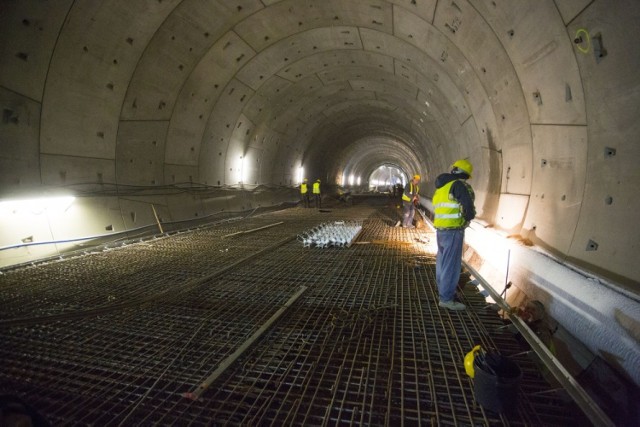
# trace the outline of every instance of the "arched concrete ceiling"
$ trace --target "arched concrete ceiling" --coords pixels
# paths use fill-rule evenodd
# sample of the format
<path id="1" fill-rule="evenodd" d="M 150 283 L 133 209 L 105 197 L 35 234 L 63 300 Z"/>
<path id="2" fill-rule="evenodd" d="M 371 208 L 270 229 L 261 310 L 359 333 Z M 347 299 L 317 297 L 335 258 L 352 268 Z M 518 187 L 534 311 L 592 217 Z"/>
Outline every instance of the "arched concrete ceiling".
<path id="1" fill-rule="evenodd" d="M 309 174 L 338 182 L 345 172 L 367 177 L 379 164 L 397 164 L 409 174 L 419 172 L 428 177 L 422 191 L 429 195 L 434 177 L 459 157 L 469 158 L 475 166 L 473 181 L 480 219 L 508 233 L 519 234 L 562 256 L 608 276 L 635 284 L 640 280 L 640 266 L 636 261 L 638 232 L 628 232 L 639 208 L 634 186 L 640 181 L 634 159 L 639 158 L 638 92 L 638 3 L 632 0 L 611 3 L 604 0 L 324 0 L 254 0 L 26 1 L 1 3 L 0 99 L 3 104 L 1 193 L 16 194 L 31 188 L 112 183 L 151 187 L 186 182 L 214 185 L 293 185 L 299 166 Z"/>

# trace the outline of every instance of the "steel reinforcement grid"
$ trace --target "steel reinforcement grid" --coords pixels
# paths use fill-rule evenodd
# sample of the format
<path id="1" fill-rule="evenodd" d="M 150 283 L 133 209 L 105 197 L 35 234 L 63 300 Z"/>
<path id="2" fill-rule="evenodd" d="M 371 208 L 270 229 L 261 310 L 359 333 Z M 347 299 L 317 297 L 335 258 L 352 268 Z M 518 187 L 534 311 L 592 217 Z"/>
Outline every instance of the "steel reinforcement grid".
<path id="1" fill-rule="evenodd" d="M 5 271 L 0 277 L 0 394 L 19 398 L 54 425 L 360 425 L 493 425 L 564 426 L 577 424 L 576 409 L 545 381 L 539 367 L 474 287 L 466 287 L 458 296 L 470 307 L 464 312 L 451 312 L 438 306 L 432 235 L 427 229 L 407 230 L 393 227 L 399 215 L 393 208 L 359 206 L 321 211 L 297 208 L 101 251 L 69 259 Z M 497 349 L 517 362 L 523 373 L 516 406 L 504 414 L 487 411 L 474 401 L 473 380 L 464 373 L 463 356 L 479 343 L 486 349 Z M 304 248 L 295 236 L 325 221 L 361 221 L 363 230 L 351 247 Z"/>

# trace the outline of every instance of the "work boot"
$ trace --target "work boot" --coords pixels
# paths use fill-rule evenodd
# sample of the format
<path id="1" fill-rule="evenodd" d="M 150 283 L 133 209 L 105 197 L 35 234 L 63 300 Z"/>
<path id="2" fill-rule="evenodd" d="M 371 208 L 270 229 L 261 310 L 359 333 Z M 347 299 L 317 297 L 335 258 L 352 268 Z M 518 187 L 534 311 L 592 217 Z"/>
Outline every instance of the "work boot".
<path id="1" fill-rule="evenodd" d="M 467 309 L 465 305 L 459 302 L 455 301 L 443 302 L 445 301 L 440 301 L 439 304 L 440 307 L 446 308 L 449 310 L 458 311 Z"/>

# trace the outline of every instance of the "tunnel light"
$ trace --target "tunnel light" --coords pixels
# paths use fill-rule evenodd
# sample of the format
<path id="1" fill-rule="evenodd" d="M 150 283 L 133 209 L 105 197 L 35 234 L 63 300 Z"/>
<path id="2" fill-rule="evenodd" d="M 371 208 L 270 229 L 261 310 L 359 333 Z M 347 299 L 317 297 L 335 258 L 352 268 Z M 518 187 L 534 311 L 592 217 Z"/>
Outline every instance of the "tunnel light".
<path id="1" fill-rule="evenodd" d="M 242 184 L 243 180 L 244 160 L 242 156 L 240 156 L 240 158 L 236 160 L 235 164 L 236 176 L 236 181 L 240 184 Z"/>
<path id="2" fill-rule="evenodd" d="M 359 175 L 357 178 L 357 184 L 358 186 L 361 185 L 361 178 Z"/>
<path id="3" fill-rule="evenodd" d="M 241 165 L 241 178 L 240 183 L 243 184 L 249 183 L 254 180 L 252 177 L 254 175 L 254 171 L 251 166 L 252 166 L 252 158 L 246 154 L 242 156 Z"/>
<path id="4" fill-rule="evenodd" d="M 341 186 L 344 187 L 346 183 L 346 175 L 344 174 L 342 174 L 341 182 Z"/>
<path id="5" fill-rule="evenodd" d="M 350 174 L 349 181 L 349 185 L 354 185 L 354 182 L 355 178 L 353 174 L 351 176 Z"/>
<path id="6" fill-rule="evenodd" d="M 43 213 L 46 211 L 50 213 L 63 213 L 69 208 L 76 198 L 72 196 L 61 196 L 59 197 L 48 197 L 32 199 L 15 200 L 11 200 L 0 202 L 0 212 L 7 213 L 20 214 L 29 213 L 38 215 Z"/>
<path id="7" fill-rule="evenodd" d="M 301 165 L 300 167 L 298 167 L 296 175 L 296 184 L 301 184 L 304 177 L 304 169 Z"/>

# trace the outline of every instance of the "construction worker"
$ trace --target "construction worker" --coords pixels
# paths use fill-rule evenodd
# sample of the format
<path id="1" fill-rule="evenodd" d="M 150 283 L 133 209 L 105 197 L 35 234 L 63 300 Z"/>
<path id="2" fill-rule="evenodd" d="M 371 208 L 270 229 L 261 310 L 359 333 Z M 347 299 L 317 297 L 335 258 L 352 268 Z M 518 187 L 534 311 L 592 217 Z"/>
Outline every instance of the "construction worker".
<path id="1" fill-rule="evenodd" d="M 464 230 L 476 215 L 474 203 L 475 197 L 473 190 L 466 180 L 470 179 L 473 171 L 473 166 L 468 160 L 462 159 L 453 163 L 450 173 L 443 173 L 437 177 L 435 183 L 436 189 L 433 197 L 434 215 L 434 225 L 436 229 L 437 239 L 436 278 L 439 294 L 439 305 L 450 310 L 465 310 L 465 305 L 454 300 L 455 291 L 460 277 Z"/>
<path id="2" fill-rule="evenodd" d="M 308 180 L 304 177 L 303 181 L 300 186 L 300 189 L 302 201 L 305 208 L 309 208 L 310 206 L 310 199 L 308 189 L 308 183 L 307 185 Z"/>
<path id="3" fill-rule="evenodd" d="M 421 178 L 419 174 L 415 174 L 405 187 L 402 195 L 403 209 L 403 219 L 402 226 L 405 228 L 415 228 L 413 225 L 413 221 L 415 213 L 415 207 L 419 202 L 419 185 Z"/>
<path id="4" fill-rule="evenodd" d="M 313 187 L 313 192 L 315 200 L 315 204 L 316 208 L 321 208 L 321 181 L 319 178 L 314 182 Z"/>

